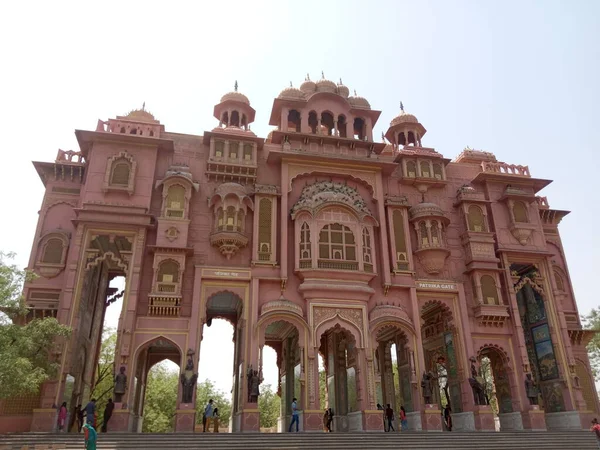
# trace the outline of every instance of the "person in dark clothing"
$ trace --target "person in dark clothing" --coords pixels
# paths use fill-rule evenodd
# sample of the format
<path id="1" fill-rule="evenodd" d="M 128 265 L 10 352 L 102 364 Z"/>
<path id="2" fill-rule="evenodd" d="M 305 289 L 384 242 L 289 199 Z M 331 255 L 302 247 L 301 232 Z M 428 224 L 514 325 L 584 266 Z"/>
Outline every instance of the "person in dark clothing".
<path id="1" fill-rule="evenodd" d="M 386 422 L 387 422 L 384 408 L 383 407 L 381 404 L 377 403 L 377 410 L 382 411 L 383 411 L 382 419 L 383 421 L 384 431 L 388 431 L 387 430 Z"/>
<path id="2" fill-rule="evenodd" d="M 78 404 L 76 408 L 75 415 L 76 413 L 77 433 L 81 432 L 83 424 L 84 412 L 84 411 L 81 404 Z"/>
<path id="3" fill-rule="evenodd" d="M 326 427 L 327 425 L 328 432 L 332 433 L 332 427 L 333 417 L 334 415 L 331 407 L 327 411 L 327 422 Z"/>
<path id="4" fill-rule="evenodd" d="M 94 398 L 87 404 L 85 408 L 86 418 L 86 423 L 90 424 L 95 430 L 96 426 L 96 418 L 95 414 L 96 410 L 96 399 Z"/>
<path id="5" fill-rule="evenodd" d="M 447 405 L 445 409 L 443 414 L 444 416 L 444 420 L 446 427 L 448 431 L 452 431 L 452 426 L 451 409 L 449 405 Z"/>
<path id="6" fill-rule="evenodd" d="M 114 404 L 111 398 L 110 397 L 104 411 L 103 422 L 103 424 L 101 430 L 102 432 L 106 433 L 107 431 L 107 426 L 110 419 L 112 415 L 114 408 Z"/>
<path id="7" fill-rule="evenodd" d="M 385 413 L 387 421 L 387 429 L 388 433 L 391 430 L 395 431 L 394 426 L 393 428 L 394 413 L 393 409 L 392 409 L 390 404 L 387 404 L 387 409 L 386 407 Z"/>

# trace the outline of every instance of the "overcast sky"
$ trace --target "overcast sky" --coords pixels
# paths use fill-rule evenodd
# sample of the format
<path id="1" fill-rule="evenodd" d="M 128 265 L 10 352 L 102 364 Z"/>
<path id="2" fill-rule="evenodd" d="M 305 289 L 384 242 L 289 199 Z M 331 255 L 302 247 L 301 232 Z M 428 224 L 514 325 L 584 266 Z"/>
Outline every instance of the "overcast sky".
<path id="1" fill-rule="evenodd" d="M 375 1 L 206 1 L 198 2 L 109 1 L 97 2 L 3 2 L 0 8 L 0 113 L 5 170 L 0 178 L 4 212 L 0 227 L 0 249 L 17 252 L 19 265 L 26 266 L 44 189 L 30 160 L 53 161 L 58 149 L 78 149 L 73 129 L 94 129 L 98 118 L 105 120 L 142 106 L 142 102 L 171 132 L 201 134 L 217 125 L 211 111 L 222 94 L 231 90 L 236 79 L 258 113 L 252 128 L 262 138 L 269 132 L 268 119 L 273 99 L 291 81 L 298 87 L 308 72 L 314 80 L 323 73 L 333 81 L 339 79 L 370 101 L 372 108 L 383 111 L 373 133 L 378 137 L 397 113 L 401 99 L 407 111 L 416 115 L 428 130 L 422 142 L 452 159 L 466 146 L 492 152 L 503 162 L 529 165 L 533 177 L 556 180 L 543 191 L 553 208 L 571 210 L 560 228 L 581 313 L 599 305 L 595 284 L 600 271 L 597 200 L 600 85 L 600 1 Z M 230 325 L 214 325 L 203 340 L 202 359 L 212 361 L 210 370 L 201 367 L 201 376 L 213 378 L 224 391 L 230 391 L 232 350 Z M 269 382 L 277 379 L 274 358 L 265 373 Z"/>

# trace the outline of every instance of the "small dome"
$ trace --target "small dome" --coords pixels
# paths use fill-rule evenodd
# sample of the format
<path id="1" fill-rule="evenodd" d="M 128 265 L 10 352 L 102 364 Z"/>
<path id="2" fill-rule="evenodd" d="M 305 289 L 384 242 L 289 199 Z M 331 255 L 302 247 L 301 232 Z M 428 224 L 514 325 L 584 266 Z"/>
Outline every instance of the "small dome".
<path id="1" fill-rule="evenodd" d="M 232 182 L 223 183 L 218 186 L 215 191 L 213 195 L 219 195 L 223 197 L 230 194 L 235 194 L 241 198 L 245 197 L 247 194 L 246 188 L 238 183 Z"/>
<path id="2" fill-rule="evenodd" d="M 423 202 L 414 206 L 409 209 L 409 215 L 411 220 L 416 219 L 422 217 L 446 217 L 443 211 L 437 204 Z"/>
<path id="3" fill-rule="evenodd" d="M 316 91 L 316 83 L 310 80 L 310 78 L 308 74 L 306 75 L 305 81 L 301 84 L 300 89 L 303 93 L 310 95 Z"/>
<path id="4" fill-rule="evenodd" d="M 390 126 L 394 126 L 403 123 L 419 123 L 417 118 L 413 115 L 402 111 L 399 115 L 394 118 L 390 123 Z"/>
<path id="5" fill-rule="evenodd" d="M 371 107 L 369 103 L 364 97 L 358 96 L 357 97 L 356 92 L 355 90 L 354 95 L 355 96 L 350 96 L 348 99 L 348 103 L 355 108 L 366 109 L 371 109 Z"/>
<path id="6" fill-rule="evenodd" d="M 303 91 L 299 89 L 292 86 L 291 86 L 282 90 L 278 96 L 278 98 L 283 99 L 304 99 L 305 95 Z"/>
<path id="7" fill-rule="evenodd" d="M 316 82 L 316 88 L 318 92 L 322 92 L 337 93 L 337 85 L 332 81 L 322 78 Z"/>
<path id="8" fill-rule="evenodd" d="M 125 117 L 126 118 L 134 121 L 147 122 L 155 122 L 155 119 L 153 115 L 144 109 L 137 109 L 139 110 L 134 110 L 128 113 Z"/>
<path id="9" fill-rule="evenodd" d="M 349 96 L 349 89 L 347 86 L 343 85 L 341 78 L 340 81 L 337 86 L 337 90 L 339 95 L 345 98 L 348 98 Z"/>
<path id="10" fill-rule="evenodd" d="M 230 101 L 235 101 L 243 103 L 250 105 L 250 101 L 249 100 L 245 95 L 241 93 L 236 91 L 233 91 L 226 94 L 222 97 L 220 102 L 222 103 L 229 100 Z"/>

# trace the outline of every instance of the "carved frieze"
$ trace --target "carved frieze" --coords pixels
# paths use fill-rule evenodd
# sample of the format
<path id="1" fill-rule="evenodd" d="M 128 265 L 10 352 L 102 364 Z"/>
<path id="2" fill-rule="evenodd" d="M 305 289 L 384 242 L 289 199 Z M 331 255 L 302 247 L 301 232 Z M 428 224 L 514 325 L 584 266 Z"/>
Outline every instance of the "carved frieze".
<path id="1" fill-rule="evenodd" d="M 331 173 L 332 167 L 320 167 L 313 165 L 304 165 L 290 164 L 288 169 L 289 179 L 288 192 L 291 192 L 294 179 L 302 175 L 308 175 L 314 173 Z M 374 196 L 377 192 L 376 183 L 376 177 L 375 173 L 371 172 L 352 170 L 344 170 L 344 173 L 352 177 L 366 182 L 372 189 Z"/>
<path id="2" fill-rule="evenodd" d="M 314 329 L 316 330 L 322 323 L 337 316 L 355 325 L 361 332 L 364 330 L 363 313 L 362 309 L 354 308 L 345 308 L 323 307 L 314 307 L 313 312 Z"/>

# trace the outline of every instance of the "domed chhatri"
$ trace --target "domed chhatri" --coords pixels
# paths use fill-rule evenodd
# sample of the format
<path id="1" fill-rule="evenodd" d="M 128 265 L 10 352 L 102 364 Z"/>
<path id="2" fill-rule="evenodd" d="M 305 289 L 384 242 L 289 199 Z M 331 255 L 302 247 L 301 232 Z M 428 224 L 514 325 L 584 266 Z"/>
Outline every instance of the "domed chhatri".
<path id="1" fill-rule="evenodd" d="M 234 86 L 234 91 L 227 93 L 221 97 L 220 103 L 214 106 L 214 117 L 219 119 L 219 127 L 236 134 L 240 131 L 249 132 L 249 124 L 253 122 L 255 117 L 255 111 L 250 105 L 249 99 L 243 94 L 238 91 L 238 83 L 236 79 Z"/>
<path id="2" fill-rule="evenodd" d="M 394 117 L 390 123 L 390 126 L 393 126 L 404 123 L 419 123 L 417 118 L 413 115 L 405 112 L 406 111 L 402 111 L 398 116 Z"/>
<path id="3" fill-rule="evenodd" d="M 246 104 L 250 106 L 250 102 L 248 98 L 243 94 L 239 92 L 238 91 L 238 83 L 236 80 L 234 87 L 234 91 L 229 92 L 222 96 L 220 102 L 223 103 L 227 101 L 232 101 L 241 102 Z"/>
<path id="4" fill-rule="evenodd" d="M 155 117 L 149 112 L 145 110 L 145 108 L 133 110 L 123 117 L 137 122 L 146 122 L 155 123 L 156 121 Z"/>
<path id="5" fill-rule="evenodd" d="M 349 96 L 349 88 L 343 84 L 341 77 L 340 80 L 337 86 L 337 88 L 338 94 L 347 99 Z"/>
<path id="6" fill-rule="evenodd" d="M 305 78 L 305 81 L 301 84 L 300 89 L 302 92 L 308 95 L 312 94 L 317 91 L 316 90 L 316 83 L 311 80 L 310 81 L 310 76 L 307 74 Z"/>
<path id="7" fill-rule="evenodd" d="M 371 109 L 370 103 L 363 97 L 357 95 L 356 90 L 354 90 L 354 96 L 352 96 L 348 97 L 348 101 L 353 107 L 363 109 Z"/>
<path id="8" fill-rule="evenodd" d="M 292 83 L 290 81 L 290 86 L 283 89 L 277 97 L 281 99 L 302 100 L 305 98 L 305 93 L 301 90 L 297 88 L 293 87 Z"/>

